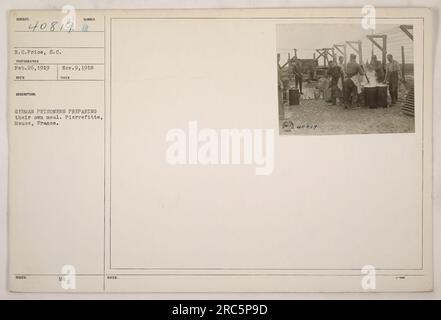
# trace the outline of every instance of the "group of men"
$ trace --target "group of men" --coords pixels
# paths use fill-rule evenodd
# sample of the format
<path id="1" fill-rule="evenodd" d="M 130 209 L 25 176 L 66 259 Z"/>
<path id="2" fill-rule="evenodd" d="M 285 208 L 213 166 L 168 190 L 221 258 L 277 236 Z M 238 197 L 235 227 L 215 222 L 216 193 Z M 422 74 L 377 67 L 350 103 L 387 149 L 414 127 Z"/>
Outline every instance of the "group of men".
<path id="1" fill-rule="evenodd" d="M 343 98 L 342 101 L 345 108 L 353 108 L 358 102 L 358 96 L 361 92 L 361 85 L 360 76 L 365 76 L 366 72 L 361 64 L 357 63 L 357 56 L 351 53 L 349 62 L 345 65 L 343 57 L 339 56 L 339 62 L 331 61 L 326 75 L 330 78 L 331 98 L 328 102 L 329 102 L 335 105 L 337 98 Z M 398 99 L 398 90 L 400 75 L 400 67 L 398 62 L 394 60 L 392 54 L 387 54 L 387 62 L 385 69 L 382 64 L 375 55 L 373 55 L 370 62 L 367 67 L 375 73 L 375 77 L 376 83 L 387 83 L 389 87 L 389 91 L 391 98 L 391 105 L 394 105 Z"/>
<path id="2" fill-rule="evenodd" d="M 343 56 L 338 57 L 338 62 L 333 60 L 329 62 L 329 66 L 325 75 L 330 79 L 328 87 L 331 89 L 331 96 L 328 102 L 336 106 L 337 100 L 341 101 L 345 109 L 353 109 L 358 103 L 358 97 L 361 92 L 361 87 L 360 76 L 365 76 L 365 71 L 362 65 L 356 62 L 357 56 L 351 53 L 349 61 L 345 64 Z M 398 86 L 401 76 L 399 63 L 393 59 L 392 55 L 388 53 L 386 66 L 384 67 L 374 54 L 368 66 L 369 69 L 375 71 L 375 74 L 377 83 L 388 83 L 390 96 L 392 105 L 396 103 L 398 99 Z M 288 72 L 290 76 L 288 79 L 279 80 L 279 87 L 286 89 L 289 83 L 289 78 L 294 78 L 296 88 L 303 94 L 303 72 L 302 65 L 299 59 L 292 59 L 289 63 L 289 67 Z M 309 72 L 310 76 L 314 73 Z"/>

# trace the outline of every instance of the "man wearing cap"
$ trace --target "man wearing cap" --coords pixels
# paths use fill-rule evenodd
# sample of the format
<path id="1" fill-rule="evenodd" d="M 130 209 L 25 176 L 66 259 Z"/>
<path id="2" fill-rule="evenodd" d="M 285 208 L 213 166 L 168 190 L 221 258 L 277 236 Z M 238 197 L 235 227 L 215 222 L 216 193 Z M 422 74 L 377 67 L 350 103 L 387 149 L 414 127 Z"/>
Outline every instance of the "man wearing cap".
<path id="1" fill-rule="evenodd" d="M 376 81 L 380 83 L 384 82 L 384 71 L 382 63 L 379 61 L 378 60 L 376 55 L 372 55 L 371 61 L 369 65 L 369 68 L 374 71 L 375 71 Z"/>
<path id="2" fill-rule="evenodd" d="M 299 89 L 301 95 L 302 93 L 303 95 L 302 89 L 303 77 L 302 66 L 300 60 L 296 59 L 293 64 L 292 67 L 292 73 L 294 77 L 295 81 L 295 87 Z"/>
<path id="3" fill-rule="evenodd" d="M 386 66 L 386 80 L 389 86 L 389 91 L 391 98 L 391 103 L 392 105 L 396 103 L 398 99 L 398 85 L 400 77 L 400 66 L 398 62 L 394 60 L 392 55 L 388 53 L 387 58 L 388 62 Z"/>
<path id="4" fill-rule="evenodd" d="M 365 74 L 362 68 L 356 61 L 356 55 L 351 53 L 350 60 L 346 66 L 346 74 L 347 78 L 345 80 L 345 87 L 344 91 L 345 95 L 345 109 L 353 107 L 353 103 L 358 100 L 358 95 L 361 91 L 361 84 L 359 76 Z"/>
<path id="5" fill-rule="evenodd" d="M 330 86 L 331 90 L 331 98 L 329 102 L 333 104 L 331 105 L 336 105 L 337 98 L 341 99 L 341 91 L 338 87 L 339 80 L 343 78 L 344 76 L 342 69 L 337 65 L 335 61 L 330 61 L 329 64 L 329 68 L 327 72 L 327 76 L 331 78 Z"/>
<path id="6" fill-rule="evenodd" d="M 346 77 L 346 65 L 343 56 L 339 56 L 338 61 L 338 65 L 341 70 L 342 77 L 339 79 L 338 86 L 342 93 L 342 97 L 346 96 L 345 95 L 344 81 Z M 343 102 L 344 104 L 344 101 Z"/>

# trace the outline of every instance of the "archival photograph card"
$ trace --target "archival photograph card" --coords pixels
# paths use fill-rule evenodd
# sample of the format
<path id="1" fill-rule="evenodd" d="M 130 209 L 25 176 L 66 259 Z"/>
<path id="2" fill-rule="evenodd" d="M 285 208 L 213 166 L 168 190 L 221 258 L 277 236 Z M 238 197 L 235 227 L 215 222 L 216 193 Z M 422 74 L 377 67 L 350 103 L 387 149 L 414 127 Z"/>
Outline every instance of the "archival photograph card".
<path id="1" fill-rule="evenodd" d="M 413 292 L 432 290 L 432 17 L 430 9 L 364 8 L 173 10 L 77 10 L 70 6 L 60 10 L 12 10 L 9 16 L 8 84 L 9 156 L 9 290 L 15 292 Z"/>

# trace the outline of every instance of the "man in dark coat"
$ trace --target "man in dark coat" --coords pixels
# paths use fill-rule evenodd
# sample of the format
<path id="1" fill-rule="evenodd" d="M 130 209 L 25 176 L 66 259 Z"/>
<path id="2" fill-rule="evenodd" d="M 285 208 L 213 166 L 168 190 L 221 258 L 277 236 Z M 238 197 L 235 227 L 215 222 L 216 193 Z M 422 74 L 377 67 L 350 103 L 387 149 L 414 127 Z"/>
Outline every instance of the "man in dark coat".
<path id="1" fill-rule="evenodd" d="M 335 61 L 330 61 L 329 66 L 327 73 L 327 76 L 331 78 L 330 86 L 331 90 L 331 100 L 327 102 L 332 102 L 332 105 L 336 105 L 337 98 L 341 98 L 342 94 L 340 89 L 338 87 L 339 80 L 344 78 L 344 75 L 342 69 L 337 65 Z"/>
<path id="2" fill-rule="evenodd" d="M 396 103 L 398 99 L 398 90 L 400 75 L 400 66 L 398 62 L 394 60 L 392 55 L 388 53 L 387 58 L 388 62 L 386 66 L 386 80 L 388 83 L 389 87 L 389 91 L 391 98 L 391 103 L 392 105 Z"/>
<path id="3" fill-rule="evenodd" d="M 379 61 L 377 60 L 377 56 L 375 55 L 373 55 L 370 62 L 369 67 L 370 69 L 375 71 L 375 73 L 376 79 L 378 83 L 384 82 L 384 69 L 383 64 Z"/>
<path id="4" fill-rule="evenodd" d="M 293 76 L 294 76 L 295 82 L 295 87 L 299 89 L 301 95 L 302 93 L 303 95 L 302 89 L 303 77 L 303 73 L 302 66 L 300 60 L 296 59 L 293 64 L 292 67 L 291 71 Z"/>
<path id="5" fill-rule="evenodd" d="M 353 104 L 358 101 L 358 97 L 360 84 L 356 77 L 359 75 L 363 75 L 365 74 L 363 69 L 356 61 L 357 56 L 354 54 L 350 54 L 350 60 L 347 64 L 346 69 L 346 73 L 347 77 L 345 80 L 345 90 L 344 88 L 345 96 L 345 108 L 353 108 Z"/>

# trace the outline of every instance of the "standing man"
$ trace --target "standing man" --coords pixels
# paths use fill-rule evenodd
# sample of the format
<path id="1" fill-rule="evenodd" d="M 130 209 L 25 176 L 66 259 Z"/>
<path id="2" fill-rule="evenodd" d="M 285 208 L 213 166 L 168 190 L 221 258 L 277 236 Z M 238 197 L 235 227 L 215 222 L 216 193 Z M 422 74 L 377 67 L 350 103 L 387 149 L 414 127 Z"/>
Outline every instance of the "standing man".
<path id="1" fill-rule="evenodd" d="M 376 55 L 372 55 L 371 61 L 369 65 L 369 68 L 375 71 L 376 81 L 380 83 L 384 82 L 384 73 L 383 64 L 379 61 L 378 60 Z"/>
<path id="2" fill-rule="evenodd" d="M 337 98 L 341 98 L 342 95 L 340 90 L 338 86 L 339 80 L 343 78 L 344 76 L 341 68 L 337 65 L 335 61 L 330 61 L 329 64 L 329 68 L 327 72 L 327 74 L 331 79 L 330 85 L 331 91 L 331 98 L 330 103 L 331 101 L 332 105 L 336 105 Z"/>
<path id="3" fill-rule="evenodd" d="M 283 99 L 284 87 L 283 82 L 281 77 L 282 73 L 281 67 L 280 64 L 280 55 L 278 52 L 277 57 L 278 79 L 278 103 L 279 119 L 284 119 L 284 104 Z"/>
<path id="4" fill-rule="evenodd" d="M 365 74 L 362 68 L 356 61 L 357 56 L 354 54 L 350 54 L 350 60 L 347 64 L 346 69 L 346 73 L 347 77 L 345 81 L 345 89 L 344 87 L 345 95 L 345 109 L 349 108 L 353 108 L 353 103 L 358 101 L 358 95 L 361 91 L 361 84 L 358 76 Z"/>
<path id="5" fill-rule="evenodd" d="M 303 78 L 302 71 L 302 67 L 301 63 L 299 59 L 296 59 L 293 65 L 292 71 L 295 79 L 295 87 L 299 89 L 301 95 L 302 93 L 303 95 L 302 88 Z"/>
<path id="6" fill-rule="evenodd" d="M 293 61 L 291 60 L 288 61 L 288 66 L 286 71 L 282 69 L 281 70 L 281 78 L 283 86 L 283 101 L 284 103 L 288 101 L 288 90 L 289 92 L 291 77 Z"/>
<path id="7" fill-rule="evenodd" d="M 339 61 L 338 65 L 341 70 L 342 77 L 340 79 L 338 83 L 338 86 L 342 92 L 342 96 L 344 97 L 345 96 L 345 92 L 344 90 L 345 88 L 344 83 L 346 76 L 346 66 L 344 62 L 344 57 L 340 55 L 338 59 Z"/>
<path id="8" fill-rule="evenodd" d="M 388 62 L 386 66 L 386 80 L 389 85 L 389 91 L 391 98 L 391 105 L 393 105 L 397 102 L 398 98 L 398 85 L 400 77 L 400 66 L 398 62 L 394 60 L 392 55 L 388 53 L 387 58 Z"/>
<path id="9" fill-rule="evenodd" d="M 313 61 L 309 64 L 308 68 L 308 72 L 309 76 L 308 77 L 308 81 L 306 82 L 310 83 L 315 80 L 316 69 L 317 65 L 317 61 Z"/>
<path id="10" fill-rule="evenodd" d="M 346 66 L 344 62 L 344 58 L 343 56 L 339 56 L 338 61 L 338 65 L 341 69 L 343 73 L 346 73 Z"/>

